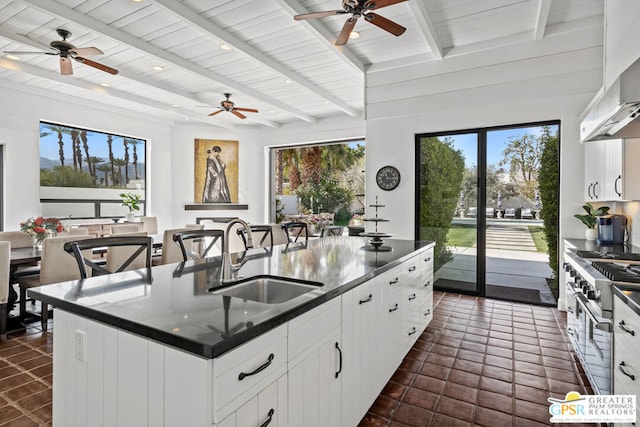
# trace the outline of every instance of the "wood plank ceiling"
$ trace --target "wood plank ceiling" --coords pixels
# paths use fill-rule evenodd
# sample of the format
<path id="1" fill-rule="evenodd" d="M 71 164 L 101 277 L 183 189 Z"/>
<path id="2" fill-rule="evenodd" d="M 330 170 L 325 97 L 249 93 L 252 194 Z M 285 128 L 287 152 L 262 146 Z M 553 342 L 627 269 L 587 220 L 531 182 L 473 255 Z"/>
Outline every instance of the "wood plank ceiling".
<path id="1" fill-rule="evenodd" d="M 411 0 L 379 9 L 377 13 L 408 28 L 404 35 L 397 38 L 360 18 L 355 28 L 361 35 L 341 48 L 333 45 L 346 18 L 342 15 L 296 22 L 292 16 L 302 13 L 341 9 L 339 0 L 0 0 L 0 51 L 48 51 L 49 42 L 60 39 L 55 29 L 63 28 L 73 33 L 68 41 L 78 47 L 96 46 L 105 54 L 90 58 L 121 71 L 114 76 L 73 61 L 73 75 L 61 76 L 57 57 L 49 55 L 20 55 L 19 60 L 0 55 L 0 86 L 19 87 L 34 93 L 44 90 L 176 121 L 191 120 L 229 128 L 237 126 L 278 126 L 295 121 L 316 122 L 321 119 L 341 115 L 364 117 L 364 80 L 367 69 L 382 69 L 400 64 L 437 61 L 501 45 L 529 42 L 542 39 L 550 31 L 590 27 L 603 19 L 603 0 Z M 241 120 L 229 113 L 208 117 L 224 98 L 223 93 L 231 93 L 236 106 L 259 109 L 260 114 L 246 113 L 247 119 Z"/>

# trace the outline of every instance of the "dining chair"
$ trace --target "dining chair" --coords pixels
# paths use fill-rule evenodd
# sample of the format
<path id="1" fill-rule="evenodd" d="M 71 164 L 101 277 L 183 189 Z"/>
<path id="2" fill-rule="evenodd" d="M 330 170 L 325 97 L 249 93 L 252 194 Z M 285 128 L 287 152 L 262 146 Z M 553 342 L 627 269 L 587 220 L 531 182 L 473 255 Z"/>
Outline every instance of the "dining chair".
<path id="1" fill-rule="evenodd" d="M 210 252 L 215 246 L 219 239 L 224 239 L 224 231 L 213 229 L 192 230 L 176 232 L 173 235 L 173 240 L 179 245 L 184 261 L 191 259 L 201 259 L 212 255 Z"/>
<path id="2" fill-rule="evenodd" d="M 283 223 L 282 227 L 286 234 L 288 238 L 288 243 L 293 243 L 297 242 L 300 237 L 304 236 L 305 240 L 305 245 L 308 241 L 309 234 L 308 230 L 307 223 L 303 222 L 290 222 L 288 223 Z"/>
<path id="3" fill-rule="evenodd" d="M 288 236 L 282 227 L 281 224 L 270 224 L 270 225 L 272 229 L 273 245 L 280 245 L 289 243 L 289 239 Z"/>
<path id="4" fill-rule="evenodd" d="M 94 240 L 89 236 L 59 236 L 44 239 L 39 274 L 19 277 L 18 280 L 20 290 L 19 307 L 19 315 L 21 319 L 25 318 L 27 314 L 31 314 L 40 317 L 43 332 L 47 332 L 48 310 L 48 305 L 43 302 L 40 314 L 26 311 L 26 291 L 30 288 L 55 283 L 79 279 L 81 278 L 75 258 L 65 252 L 64 246 L 67 242 L 81 240 Z"/>
<path id="5" fill-rule="evenodd" d="M 138 223 L 132 223 L 128 224 L 119 224 L 110 226 L 111 235 L 117 235 L 125 233 L 135 233 L 143 230 L 142 224 Z"/>
<path id="6" fill-rule="evenodd" d="M 228 236 L 229 241 L 228 242 L 229 253 L 237 253 L 246 251 L 246 246 L 242 238 L 239 234 L 239 230 L 243 228 L 241 224 L 237 223 L 237 224 L 232 225 L 232 229 L 229 231 Z M 210 229 L 221 230 L 225 233 L 229 223 L 222 222 L 206 221 L 200 221 L 204 225 L 204 229 Z M 222 252 L 222 248 L 220 245 L 219 248 Z"/>
<path id="7" fill-rule="evenodd" d="M 335 236 L 342 236 L 343 232 L 343 226 L 325 226 L 321 231 L 320 237 Z"/>
<path id="8" fill-rule="evenodd" d="M 154 234 L 158 234 L 157 221 L 157 217 L 155 216 L 144 216 L 139 218 L 140 222 L 142 225 L 142 231 L 146 231 L 148 235 Z"/>
<path id="9" fill-rule="evenodd" d="M 252 234 L 253 248 L 264 248 L 268 249 L 272 248 L 274 244 L 273 231 L 272 226 L 268 224 L 264 225 L 259 225 L 255 224 L 249 226 Z M 248 250 L 247 243 L 248 245 L 247 239 L 246 232 L 243 227 L 237 230 L 238 237 L 239 235 L 244 245 L 245 250 Z"/>
<path id="10" fill-rule="evenodd" d="M 2 231 L 0 234 L 0 241 L 7 241 L 11 243 L 11 248 L 15 249 L 20 248 L 31 248 L 33 245 L 33 238 L 28 234 L 21 231 Z M 37 262 L 35 263 L 22 265 L 16 268 L 12 273 L 11 278 L 16 279 L 22 276 L 39 274 L 40 268 Z"/>
<path id="11" fill-rule="evenodd" d="M 183 255 L 178 243 L 173 240 L 173 236 L 175 233 L 195 230 L 201 230 L 205 227 L 200 224 L 188 224 L 183 228 L 169 229 L 164 231 L 161 255 L 159 261 L 154 260 L 154 265 L 161 265 L 173 263 L 183 262 Z"/>
<path id="12" fill-rule="evenodd" d="M 5 344 L 7 341 L 7 329 L 9 310 L 9 306 L 8 301 L 9 297 L 10 277 L 10 267 L 11 245 L 10 241 L 0 241 L 0 344 Z"/>
<path id="13" fill-rule="evenodd" d="M 141 268 L 150 268 L 153 242 L 151 237 L 146 236 L 146 233 L 142 232 L 137 235 L 127 235 L 113 236 L 82 240 L 71 241 L 64 243 L 64 250 L 75 257 L 81 278 L 85 278 L 111 274 Z M 104 265 L 96 263 L 93 257 L 93 249 L 107 248 L 107 260 Z"/>
<path id="14" fill-rule="evenodd" d="M 85 227 L 72 227 L 65 231 L 58 233 L 58 236 L 66 236 L 70 235 L 75 236 L 88 236 L 89 234 L 89 229 Z"/>

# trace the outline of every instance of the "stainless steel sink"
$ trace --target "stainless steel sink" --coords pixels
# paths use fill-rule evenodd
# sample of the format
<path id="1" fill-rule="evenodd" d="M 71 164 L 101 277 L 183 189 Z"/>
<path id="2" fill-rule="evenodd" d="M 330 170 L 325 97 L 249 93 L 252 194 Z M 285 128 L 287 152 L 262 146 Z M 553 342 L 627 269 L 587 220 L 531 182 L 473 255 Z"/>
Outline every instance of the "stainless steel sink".
<path id="1" fill-rule="evenodd" d="M 264 276 L 258 276 L 242 280 L 232 285 L 210 290 L 214 294 L 238 298 L 268 304 L 279 304 L 288 301 L 324 285 L 321 283 L 266 275 Z"/>

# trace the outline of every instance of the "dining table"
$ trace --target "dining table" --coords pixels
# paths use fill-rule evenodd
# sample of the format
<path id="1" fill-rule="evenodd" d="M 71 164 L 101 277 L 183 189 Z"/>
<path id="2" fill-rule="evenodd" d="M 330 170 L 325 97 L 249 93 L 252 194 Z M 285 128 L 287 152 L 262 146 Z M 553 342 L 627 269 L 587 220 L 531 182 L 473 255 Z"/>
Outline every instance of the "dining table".
<path id="1" fill-rule="evenodd" d="M 17 283 L 17 276 L 24 273 L 17 271 L 22 267 L 33 267 L 37 266 L 42 257 L 42 251 L 41 247 L 34 247 L 11 248 L 10 263 L 10 282 L 8 299 L 9 313 L 13 310 L 14 305 L 18 299 L 18 294 L 12 285 Z M 18 320 L 17 316 L 9 316 L 9 332 L 18 332 L 25 329 L 24 324 Z M 153 240 L 153 246 L 154 252 L 162 248 L 163 238 L 163 234 L 148 234 Z M 106 249 L 95 248 L 94 253 L 96 255 L 102 256 L 106 253 Z M 38 274 L 38 270 L 34 269 L 33 274 Z"/>

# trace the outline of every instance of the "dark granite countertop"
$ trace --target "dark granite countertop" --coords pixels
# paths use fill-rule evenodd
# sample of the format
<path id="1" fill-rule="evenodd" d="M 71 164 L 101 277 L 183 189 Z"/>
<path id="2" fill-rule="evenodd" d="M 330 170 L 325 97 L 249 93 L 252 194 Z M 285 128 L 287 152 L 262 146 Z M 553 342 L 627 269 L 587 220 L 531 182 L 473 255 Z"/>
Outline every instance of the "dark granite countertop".
<path id="1" fill-rule="evenodd" d="M 203 358 L 213 358 L 341 294 L 410 258 L 414 252 L 433 246 L 432 242 L 388 239 L 384 243 L 393 250 L 386 252 L 362 251 L 367 239 L 356 237 L 330 237 L 309 241 L 307 246 L 274 246 L 271 252 L 256 249 L 246 255 L 249 260 L 239 271 L 240 276 L 250 277 L 264 274 L 320 282 L 323 286 L 280 304 L 268 304 L 210 293 L 208 289 L 220 286 L 221 257 L 156 267 L 33 288 L 28 291 L 29 295 L 68 312 L 104 323 L 192 353 Z"/>
<path id="2" fill-rule="evenodd" d="M 604 253 L 608 252 L 625 253 L 640 253 L 640 247 L 627 244 L 600 244 L 596 241 L 590 241 L 583 239 L 565 238 L 564 241 L 567 249 L 573 251 L 594 251 Z"/>

